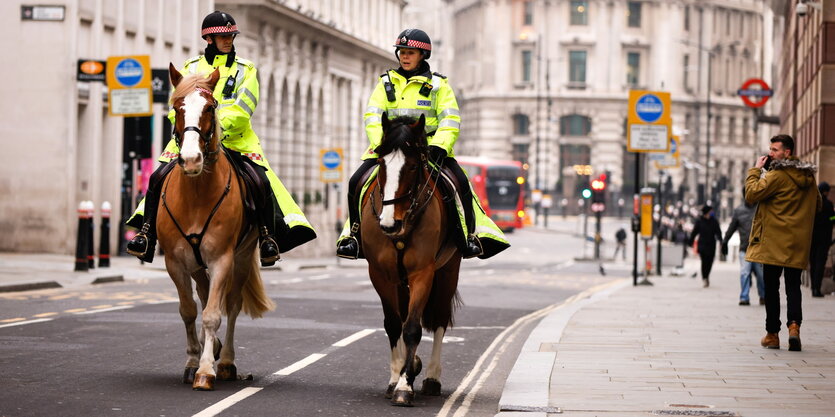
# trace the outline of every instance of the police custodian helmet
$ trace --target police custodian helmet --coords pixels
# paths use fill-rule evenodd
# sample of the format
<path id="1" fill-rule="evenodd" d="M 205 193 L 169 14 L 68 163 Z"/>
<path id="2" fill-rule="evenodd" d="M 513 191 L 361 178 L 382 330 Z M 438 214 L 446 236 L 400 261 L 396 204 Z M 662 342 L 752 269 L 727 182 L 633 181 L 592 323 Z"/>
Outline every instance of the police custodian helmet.
<path id="1" fill-rule="evenodd" d="M 420 49 L 423 53 L 424 59 L 429 59 L 431 55 L 431 40 L 424 30 L 416 29 L 406 29 L 400 33 L 395 43 L 394 47 L 400 49 L 400 48 L 411 49 Z"/>
<path id="2" fill-rule="evenodd" d="M 204 40 L 209 35 L 221 34 L 225 35 L 229 34 L 236 35 L 240 33 L 233 17 L 225 12 L 215 11 L 206 16 L 202 23 L 201 32 L 201 36 Z"/>

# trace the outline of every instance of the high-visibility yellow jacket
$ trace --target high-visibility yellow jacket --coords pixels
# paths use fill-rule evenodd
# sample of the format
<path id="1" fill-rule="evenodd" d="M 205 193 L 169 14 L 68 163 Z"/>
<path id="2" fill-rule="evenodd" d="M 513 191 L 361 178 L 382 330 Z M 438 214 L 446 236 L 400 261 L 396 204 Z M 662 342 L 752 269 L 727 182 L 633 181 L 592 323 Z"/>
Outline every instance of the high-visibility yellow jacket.
<path id="1" fill-rule="evenodd" d="M 210 64 L 204 54 L 187 60 L 183 68 L 180 72 L 184 75 L 195 74 L 209 74 L 217 68 L 220 72 L 220 78 L 212 94 L 219 103 L 217 112 L 222 130 L 222 143 L 228 148 L 245 154 L 258 164 L 264 165 L 263 151 L 260 145 L 259 139 L 252 128 L 251 119 L 259 100 L 259 86 L 257 78 L 257 70 L 253 62 L 235 56 L 235 62 L 229 67 L 225 66 L 228 55 L 218 55 L 214 57 L 214 62 Z M 180 153 L 175 141 L 171 140 L 160 158 L 161 162 L 166 162 Z M 225 97 L 222 92 L 230 76 L 235 86 L 231 94 Z M 169 112 L 169 119 L 174 123 L 174 109 Z"/>
<path id="2" fill-rule="evenodd" d="M 460 121 L 460 113 L 455 95 L 446 78 L 438 73 L 414 76 L 408 80 L 395 70 L 390 70 L 381 76 L 369 100 L 364 116 L 365 129 L 370 145 L 361 159 L 378 158 L 374 150 L 382 140 L 382 113 L 386 112 L 389 119 L 404 116 L 418 118 L 422 113 L 426 118 L 425 129 L 428 135 L 429 145 L 437 146 L 445 149 L 450 157 L 454 156 L 453 147 L 459 135 Z M 394 92 L 394 101 L 389 101 L 385 89 L 385 83 L 390 80 Z"/>

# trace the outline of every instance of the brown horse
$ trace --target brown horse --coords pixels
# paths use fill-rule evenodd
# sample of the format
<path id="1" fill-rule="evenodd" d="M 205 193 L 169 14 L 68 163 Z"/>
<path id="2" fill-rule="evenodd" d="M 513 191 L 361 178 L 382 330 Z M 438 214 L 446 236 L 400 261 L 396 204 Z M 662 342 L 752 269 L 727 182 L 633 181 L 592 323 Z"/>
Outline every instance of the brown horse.
<path id="1" fill-rule="evenodd" d="M 207 79 L 201 75 L 182 76 L 171 64 L 169 70 L 172 84 L 176 89 L 171 100 L 175 112 L 174 135 L 180 148 L 179 163 L 163 183 L 157 226 L 159 242 L 165 254 L 166 268 L 177 289 L 180 301 L 180 314 L 186 327 L 187 345 L 187 359 L 183 382 L 190 383 L 195 390 L 213 390 L 216 377 L 225 380 L 237 379 L 234 345 L 235 321 L 241 309 L 255 319 L 276 306 L 266 295 L 261 279 L 256 248 L 257 228 L 245 220 L 241 186 L 233 166 L 225 156 L 218 137 L 219 125 L 216 113 L 217 103 L 212 93 L 220 75 L 216 69 Z M 198 335 L 195 325 L 197 309 L 192 290 L 191 279 L 194 279 L 202 306 L 202 330 Z M 225 343 L 221 344 L 216 335 L 224 313 L 228 319 Z M 213 367 L 219 351 L 218 373 Z"/>
<path id="2" fill-rule="evenodd" d="M 426 395 L 440 395 L 441 345 L 447 327 L 452 325 L 454 308 L 458 304 L 457 287 L 461 255 L 453 240 L 447 233 L 448 216 L 456 214 L 447 212 L 440 191 L 436 188 L 437 172 L 427 164 L 427 140 L 424 130 L 425 120 L 422 115 L 418 121 L 402 117 L 389 121 L 385 112 L 382 117 L 383 139 L 376 151 L 380 157 L 376 180 L 370 186 L 362 203 L 361 237 L 372 283 L 380 297 L 384 313 L 384 326 L 390 342 L 391 353 L 389 385 L 386 394 L 394 406 L 411 406 L 414 398 L 413 382 L 421 369 L 421 363 L 416 354 L 423 328 L 434 333 L 433 350 L 421 392 Z"/>

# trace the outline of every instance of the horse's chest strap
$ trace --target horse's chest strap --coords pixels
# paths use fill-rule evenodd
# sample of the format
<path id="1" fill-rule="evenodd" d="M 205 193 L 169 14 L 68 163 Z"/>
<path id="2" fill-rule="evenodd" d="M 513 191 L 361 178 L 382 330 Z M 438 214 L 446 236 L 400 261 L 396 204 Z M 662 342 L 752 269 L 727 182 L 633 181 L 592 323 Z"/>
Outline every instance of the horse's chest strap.
<path id="1" fill-rule="evenodd" d="M 197 263 L 203 268 L 207 268 L 207 266 L 203 260 L 200 251 L 200 247 L 202 240 L 213 217 L 228 194 L 231 188 L 231 183 L 232 171 L 230 167 L 229 176 L 223 193 L 217 202 L 206 220 L 200 233 L 187 235 L 172 213 L 167 204 L 166 199 L 166 191 L 164 191 L 161 196 L 163 205 L 171 219 L 183 238 L 188 242 L 192 249 Z M 168 183 L 166 183 L 166 190 L 167 190 Z"/>

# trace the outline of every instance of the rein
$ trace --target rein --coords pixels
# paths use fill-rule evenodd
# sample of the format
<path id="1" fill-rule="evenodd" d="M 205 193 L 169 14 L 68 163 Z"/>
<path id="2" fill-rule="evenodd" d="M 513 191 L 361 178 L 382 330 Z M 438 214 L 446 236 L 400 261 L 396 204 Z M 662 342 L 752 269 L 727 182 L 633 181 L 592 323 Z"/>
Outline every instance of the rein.
<path id="1" fill-rule="evenodd" d="M 166 182 L 165 187 L 161 196 L 162 202 L 165 209 L 183 238 L 188 242 L 192 249 L 196 260 L 199 266 L 203 268 L 207 268 L 203 260 L 199 250 L 202 240 L 213 217 L 228 194 L 231 188 L 232 167 L 230 167 L 229 175 L 227 181 L 224 191 L 220 198 L 217 202 L 206 220 L 200 233 L 187 235 L 179 223 L 174 216 L 167 204 L 166 199 L 167 189 L 169 182 Z"/>

